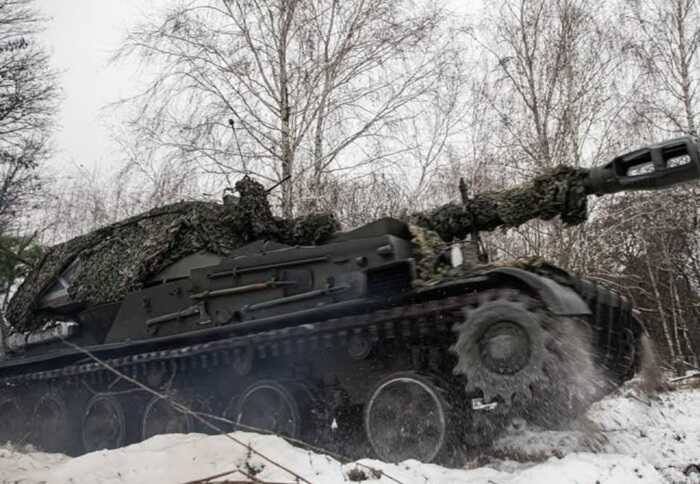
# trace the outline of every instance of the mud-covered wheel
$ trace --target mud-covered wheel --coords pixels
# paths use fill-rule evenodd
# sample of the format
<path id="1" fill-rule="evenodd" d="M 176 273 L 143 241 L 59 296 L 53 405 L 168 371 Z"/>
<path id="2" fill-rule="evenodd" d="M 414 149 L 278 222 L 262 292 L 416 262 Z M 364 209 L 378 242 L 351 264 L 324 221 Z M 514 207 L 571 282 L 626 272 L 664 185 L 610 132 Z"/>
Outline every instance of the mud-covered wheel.
<path id="1" fill-rule="evenodd" d="M 162 434 L 185 433 L 189 433 L 192 428 L 192 422 L 190 416 L 180 411 L 168 400 L 155 395 L 147 404 L 144 410 L 142 422 L 142 439 L 145 440 L 153 436 Z"/>
<path id="2" fill-rule="evenodd" d="M 238 399 L 235 420 L 239 429 L 245 431 L 262 431 L 294 438 L 299 437 L 303 429 L 303 420 L 308 408 L 308 395 L 301 386 L 268 380 L 264 380 L 252 384 L 241 395 Z"/>
<path id="3" fill-rule="evenodd" d="M 63 397 L 57 393 L 49 391 L 41 396 L 34 407 L 32 418 L 32 441 L 42 450 L 48 452 L 64 452 L 74 450 L 73 434 L 67 406 Z"/>
<path id="4" fill-rule="evenodd" d="M 514 290 L 488 290 L 480 296 L 478 306 L 464 308 L 464 322 L 456 325 L 457 341 L 450 349 L 458 358 L 453 373 L 467 378 L 465 388 L 468 395 L 482 394 L 486 402 L 497 401 L 507 407 L 517 402 L 526 417 L 540 413 L 547 418 L 556 416 L 564 410 L 582 407 L 573 400 L 586 400 L 587 389 L 594 377 L 590 347 L 590 328 L 585 321 L 553 315 L 536 300 Z"/>
<path id="5" fill-rule="evenodd" d="M 499 399 L 508 404 L 515 395 L 528 398 L 532 396 L 531 389 L 533 385 L 547 382 L 543 369 L 548 352 L 546 339 L 548 335 L 543 327 L 543 320 L 547 317 L 537 307 L 534 301 L 518 293 L 507 291 L 492 291 L 481 294 L 478 307 L 468 307 L 464 309 L 464 322 L 453 327 L 458 336 L 456 344 L 450 350 L 459 358 L 453 373 L 466 376 L 466 390 L 468 394 L 483 393 L 484 400 L 489 401 Z"/>
<path id="6" fill-rule="evenodd" d="M 454 441 L 448 428 L 451 412 L 443 391 L 432 379 L 410 372 L 399 372 L 386 377 L 377 384 L 371 392 L 364 410 L 364 425 L 367 438 L 376 455 L 382 460 L 390 462 L 400 462 L 407 459 L 415 459 L 425 462 L 431 462 L 444 456 L 450 451 Z"/>
<path id="7" fill-rule="evenodd" d="M 17 443 L 21 443 L 27 438 L 27 422 L 25 414 L 18 398 L 10 395 L 2 395 L 0 398 L 0 443 L 5 443 L 10 442 Z"/>
<path id="8" fill-rule="evenodd" d="M 90 452 L 103 449 L 112 449 L 120 447 L 125 444 L 126 430 L 126 420 L 124 410 L 120 402 L 114 396 L 97 394 L 89 400 L 84 411 L 82 422 L 82 440 L 85 451 Z"/>

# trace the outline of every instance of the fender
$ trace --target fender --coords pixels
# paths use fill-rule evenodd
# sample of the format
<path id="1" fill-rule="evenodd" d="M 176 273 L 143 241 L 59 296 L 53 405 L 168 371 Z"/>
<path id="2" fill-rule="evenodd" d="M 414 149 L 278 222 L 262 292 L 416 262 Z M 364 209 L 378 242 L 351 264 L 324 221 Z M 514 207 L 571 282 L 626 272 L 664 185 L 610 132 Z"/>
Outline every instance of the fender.
<path id="1" fill-rule="evenodd" d="M 503 267 L 488 271 L 484 275 L 501 279 L 504 278 L 514 280 L 532 290 L 547 306 L 552 313 L 562 316 L 589 316 L 592 314 L 590 308 L 577 292 L 570 288 L 560 284 L 549 278 L 522 269 L 511 267 Z"/>

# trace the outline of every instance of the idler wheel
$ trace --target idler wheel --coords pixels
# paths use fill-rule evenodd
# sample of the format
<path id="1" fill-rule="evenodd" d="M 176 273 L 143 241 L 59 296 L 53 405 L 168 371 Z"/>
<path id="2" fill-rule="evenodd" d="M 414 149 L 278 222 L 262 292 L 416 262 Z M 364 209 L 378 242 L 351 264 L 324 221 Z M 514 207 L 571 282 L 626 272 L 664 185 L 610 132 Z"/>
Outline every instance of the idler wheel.
<path id="1" fill-rule="evenodd" d="M 147 404 L 144 411 L 142 422 L 142 439 L 145 440 L 153 436 L 161 434 L 188 433 L 192 430 L 192 422 L 190 417 L 186 414 L 181 412 L 172 405 L 169 401 L 158 396 L 154 396 Z"/>
<path id="2" fill-rule="evenodd" d="M 299 437 L 303 428 L 302 421 L 308 409 L 308 394 L 300 385 L 282 383 L 269 380 L 262 380 L 251 385 L 242 393 L 238 401 L 235 419 L 239 429 L 245 431 L 263 431 L 294 438 Z"/>
<path id="3" fill-rule="evenodd" d="M 44 394 L 38 401 L 36 405 L 32 416 L 34 441 L 38 447 L 47 452 L 65 452 L 71 449 L 73 442 L 71 442 L 71 431 L 67 408 L 64 399 L 59 395 L 52 392 Z"/>
<path id="4" fill-rule="evenodd" d="M 12 442 L 17 443 L 23 442 L 27 436 L 26 419 L 18 398 L 8 395 L 4 395 L 0 397 L 0 443 Z"/>
<path id="5" fill-rule="evenodd" d="M 399 462 L 409 459 L 415 459 L 425 462 L 430 462 L 447 452 L 451 439 L 447 428 L 450 409 L 441 389 L 429 378 L 413 373 L 400 372 L 389 376 L 378 383 L 371 393 L 364 411 L 364 421 L 365 431 L 369 442 L 377 456 L 384 461 Z"/>
<path id="6" fill-rule="evenodd" d="M 103 449 L 112 449 L 120 447 L 125 444 L 126 428 L 126 419 L 122 405 L 114 396 L 97 394 L 88 401 L 82 420 L 82 439 L 85 451 L 90 452 Z"/>

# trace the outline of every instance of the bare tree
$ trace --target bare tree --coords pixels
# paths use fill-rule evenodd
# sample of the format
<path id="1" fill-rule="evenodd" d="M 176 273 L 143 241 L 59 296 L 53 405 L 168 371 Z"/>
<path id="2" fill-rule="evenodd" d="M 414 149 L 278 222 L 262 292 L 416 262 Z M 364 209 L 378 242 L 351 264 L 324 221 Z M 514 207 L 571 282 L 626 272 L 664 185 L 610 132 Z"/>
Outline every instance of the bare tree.
<path id="1" fill-rule="evenodd" d="M 464 178 L 469 192 L 494 190 L 506 183 L 503 174 L 503 162 L 498 153 L 499 140 L 502 136 L 500 113 L 492 108 L 493 100 L 500 95 L 493 85 L 490 64 L 482 59 L 477 62 L 467 64 L 465 71 L 471 73 L 462 80 L 464 93 L 455 93 L 445 98 L 450 100 L 445 107 L 450 109 L 438 110 L 434 119 L 441 119 L 444 126 L 458 132 L 458 136 L 437 136 L 438 141 L 449 141 L 443 149 L 446 159 L 438 166 L 435 174 L 429 182 L 428 193 L 431 199 L 444 202 L 461 198 L 458 185 L 459 178 Z M 441 102 L 436 102 L 433 109 L 440 106 Z M 447 134 L 449 130 L 445 129 L 441 133 Z M 437 151 L 428 149 L 428 154 Z"/>
<path id="2" fill-rule="evenodd" d="M 354 167 L 382 158 L 387 153 L 357 146 L 364 139 L 370 146 L 387 126 L 401 118 L 402 108 L 426 91 L 440 71 L 443 43 L 438 37 L 443 19 L 440 9 L 404 1 L 367 0 L 355 1 L 325 0 L 198 0 L 170 8 L 163 16 L 132 29 L 116 59 L 134 55 L 158 70 L 143 93 L 130 101 L 136 108 L 131 125 L 136 140 L 159 147 L 159 156 L 179 160 L 210 173 L 253 173 L 272 182 L 293 177 L 295 181 L 306 178 L 311 188 L 311 198 L 320 196 L 323 175 L 332 169 Z M 282 210 L 288 217 L 293 211 L 294 183 L 286 183 L 283 191 Z M 350 150 L 352 162 L 342 159 Z"/>
<path id="3" fill-rule="evenodd" d="M 666 360 L 680 370 L 686 364 L 697 365 L 700 348 L 700 335 L 694 323 L 698 316 L 698 297 L 700 285 L 695 268 L 698 257 L 697 190 L 693 188 L 678 188 L 670 191 L 651 194 L 630 195 L 599 204 L 596 221 L 588 227 L 576 246 L 578 250 L 585 249 L 587 257 L 579 257 L 580 268 L 592 278 L 613 286 L 629 295 L 634 301 Z M 700 10 L 695 0 L 625 0 L 619 4 L 621 9 L 618 26 L 620 56 L 625 63 L 619 76 L 630 88 L 626 111 L 618 119 L 622 122 L 618 129 L 628 140 L 655 141 L 671 134 L 697 134 L 698 44 L 700 40 Z"/>
<path id="4" fill-rule="evenodd" d="M 695 323 L 700 315 L 700 291 L 697 213 L 687 207 L 697 207 L 700 193 L 695 187 L 682 187 L 666 193 L 640 193 L 618 198 L 592 223 L 587 237 L 590 250 L 588 277 L 612 287 L 629 296 L 666 360 L 680 370 L 693 366 L 697 367 L 700 354 L 700 330 Z"/>
<path id="5" fill-rule="evenodd" d="M 489 110 L 493 112 L 495 139 L 492 156 L 501 164 L 504 182 L 520 181 L 557 164 L 584 166 L 596 160 L 604 161 L 618 149 L 615 125 L 616 116 L 624 106 L 615 81 L 621 62 L 611 27 L 605 20 L 606 3 L 599 0 L 503 0 L 491 11 L 481 29 L 476 30 L 474 36 L 491 59 L 488 88 Z M 570 250 L 580 230 L 566 230 L 558 224 L 533 221 L 501 238 L 501 249 L 510 256 L 522 254 L 543 255 L 567 268 L 574 264 L 575 251 Z"/>
<path id="6" fill-rule="evenodd" d="M 627 50 L 640 74 L 636 91 L 637 113 L 644 122 L 659 130 L 697 135 L 697 97 L 700 78 L 698 72 L 700 65 L 698 50 L 700 43 L 700 6 L 696 0 L 625 0 L 623 14 L 624 24 L 629 26 L 625 33 Z"/>
<path id="7" fill-rule="evenodd" d="M 581 164 L 584 151 L 591 150 L 594 157 L 600 154 L 607 133 L 607 122 L 614 110 L 609 101 L 611 96 L 610 85 L 619 62 L 608 27 L 599 16 L 604 9 L 604 3 L 597 0 L 505 0 L 495 15 L 487 20 L 485 39 L 480 41 L 495 62 L 496 84 L 492 106 L 500 115 L 506 135 L 503 140 L 520 156 L 529 159 L 536 167 L 549 166 L 559 163 Z"/>
<path id="8" fill-rule="evenodd" d="M 57 88 L 55 75 L 49 66 L 48 55 L 36 42 L 35 34 L 40 30 L 44 22 L 32 7 L 32 0 L 0 0 L 0 234 L 5 234 L 25 202 L 38 186 L 37 166 L 48 154 L 47 143 L 57 103 Z"/>
<path id="9" fill-rule="evenodd" d="M 4 308 L 17 278 L 21 277 L 39 255 L 36 233 L 27 229 L 25 216 L 40 187 L 40 177 L 37 169 L 49 152 L 48 141 L 57 104 L 58 91 L 55 74 L 50 67 L 47 52 L 37 44 L 36 36 L 45 22 L 32 7 L 32 0 L 0 0 L 0 292 L 2 296 L 0 307 Z"/>
<path id="10" fill-rule="evenodd" d="M 449 60 L 448 65 L 436 79 L 430 89 L 418 100 L 408 107 L 405 122 L 384 142 L 388 145 L 394 143 L 400 154 L 395 165 L 396 179 L 402 184 L 406 200 L 410 200 L 412 209 L 426 208 L 438 202 L 446 202 L 456 193 L 449 188 L 457 188 L 459 178 L 464 172 L 445 181 L 441 177 L 447 173 L 456 153 L 464 149 L 464 135 L 469 131 L 469 90 L 471 81 L 462 52 L 451 52 L 445 54 Z"/>

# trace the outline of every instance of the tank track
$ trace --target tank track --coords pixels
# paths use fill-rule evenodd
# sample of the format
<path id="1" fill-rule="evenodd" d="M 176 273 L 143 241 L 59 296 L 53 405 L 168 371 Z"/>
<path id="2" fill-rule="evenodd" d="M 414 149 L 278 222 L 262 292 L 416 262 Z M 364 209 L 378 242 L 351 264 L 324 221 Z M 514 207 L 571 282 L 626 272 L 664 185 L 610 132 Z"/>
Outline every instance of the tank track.
<path id="1" fill-rule="evenodd" d="M 298 354 L 323 348 L 348 348 L 352 336 L 365 336 L 373 343 L 400 338 L 422 337 L 451 334 L 451 327 L 461 315 L 461 307 L 478 303 L 476 296 L 464 296 L 376 311 L 368 314 L 331 319 L 303 325 L 230 338 L 171 349 L 141 353 L 116 358 L 104 359 L 104 363 L 117 369 L 132 377 L 144 376 L 152 368 L 158 369 L 166 362 L 177 365 L 177 369 L 181 370 L 234 365 L 245 358 L 244 354 L 252 348 L 260 359 Z M 60 369 L 32 372 L 0 379 L 0 385 L 11 385 L 32 381 L 46 381 L 92 375 L 99 377 L 99 372 L 109 372 L 102 364 L 91 362 L 72 365 Z"/>
<path id="2" fill-rule="evenodd" d="M 640 350 L 640 343 L 642 334 L 645 330 L 633 313 L 631 304 L 624 298 L 606 288 L 584 279 L 575 279 L 573 287 L 585 301 L 591 310 L 592 314 L 590 320 L 594 333 L 594 347 L 598 349 L 598 364 L 608 370 L 608 376 L 613 386 L 618 386 L 628 379 L 632 378 L 639 368 L 641 355 Z"/>

